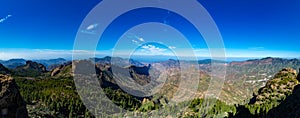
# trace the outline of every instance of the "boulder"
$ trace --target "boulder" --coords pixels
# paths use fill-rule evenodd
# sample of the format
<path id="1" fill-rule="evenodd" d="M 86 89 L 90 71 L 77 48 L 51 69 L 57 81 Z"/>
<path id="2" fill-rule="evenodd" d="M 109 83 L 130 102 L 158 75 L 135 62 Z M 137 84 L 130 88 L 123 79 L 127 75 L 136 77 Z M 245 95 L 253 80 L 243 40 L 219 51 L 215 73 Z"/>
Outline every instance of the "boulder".
<path id="1" fill-rule="evenodd" d="M 26 108 L 26 104 L 21 95 L 19 91 L 19 88 L 15 82 L 14 79 L 7 75 L 4 75 L 0 74 L 0 117 L 9 118 L 26 118 L 28 117 L 28 113 Z"/>

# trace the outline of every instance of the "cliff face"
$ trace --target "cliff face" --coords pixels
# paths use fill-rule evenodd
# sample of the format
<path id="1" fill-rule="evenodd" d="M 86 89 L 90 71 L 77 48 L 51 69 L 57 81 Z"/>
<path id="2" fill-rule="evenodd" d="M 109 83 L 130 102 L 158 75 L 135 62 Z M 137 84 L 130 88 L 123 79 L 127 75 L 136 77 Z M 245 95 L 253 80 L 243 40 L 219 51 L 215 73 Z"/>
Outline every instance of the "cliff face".
<path id="1" fill-rule="evenodd" d="M 27 61 L 26 64 L 27 65 L 21 66 L 18 68 L 29 69 L 36 70 L 40 72 L 46 72 L 47 71 L 45 66 L 39 63 L 30 61 Z"/>
<path id="2" fill-rule="evenodd" d="M 72 62 L 67 62 L 67 63 L 60 65 L 52 70 L 50 75 L 53 77 L 55 76 L 59 77 L 60 76 L 67 77 L 71 77 L 72 75 Z"/>
<path id="3" fill-rule="evenodd" d="M 300 115 L 300 111 L 299 107 L 300 105 L 300 101 L 299 103 L 300 96 L 299 91 L 300 93 L 299 81 L 295 78 L 297 78 L 297 74 L 296 70 L 289 68 L 284 68 L 275 75 L 274 78 L 268 81 L 265 86 L 260 89 L 259 89 L 258 93 L 254 94 L 253 98 L 250 100 L 249 104 L 243 105 L 238 107 L 237 110 L 237 114 L 233 117 L 238 118 L 243 117 L 268 118 L 293 118 L 297 117 L 298 118 Z"/>
<path id="4" fill-rule="evenodd" d="M 20 94 L 19 89 L 14 80 L 9 76 L 0 74 L 0 111 L 0 116 L 6 118 L 4 117 L 13 118 L 27 118 L 28 116 L 28 115 L 25 102 L 24 101 Z"/>
<path id="5" fill-rule="evenodd" d="M 281 104 L 276 107 L 268 112 L 267 117 L 272 118 L 279 118 L 283 117 L 288 118 L 293 118 L 300 117 L 300 100 L 299 102 L 300 96 L 300 85 L 298 84 L 294 89 L 291 95 L 286 98 Z M 298 82 L 300 77 L 300 72 L 297 77 Z"/>
<path id="6" fill-rule="evenodd" d="M 275 75 L 273 79 L 269 80 L 265 86 L 258 91 L 258 95 L 255 95 L 250 102 L 250 104 L 263 104 L 269 102 L 276 102 L 280 103 L 280 101 L 284 100 L 287 96 L 291 94 L 295 86 L 298 85 L 298 80 L 295 78 L 297 77 L 296 70 L 294 70 L 290 68 L 287 68 L 283 69 L 278 73 Z"/>

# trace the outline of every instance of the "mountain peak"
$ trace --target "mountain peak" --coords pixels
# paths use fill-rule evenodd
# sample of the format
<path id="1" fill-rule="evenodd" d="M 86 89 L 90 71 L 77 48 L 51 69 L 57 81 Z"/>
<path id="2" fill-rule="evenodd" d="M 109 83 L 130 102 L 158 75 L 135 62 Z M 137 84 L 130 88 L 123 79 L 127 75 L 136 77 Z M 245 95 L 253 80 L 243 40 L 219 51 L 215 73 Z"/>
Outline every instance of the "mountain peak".
<path id="1" fill-rule="evenodd" d="M 26 66 L 27 64 L 31 64 L 34 63 L 30 60 L 27 60 L 29 61 L 26 61 Z"/>
<path id="2" fill-rule="evenodd" d="M 14 69 L 13 68 L 14 74 L 21 76 L 26 76 L 31 77 L 38 76 L 45 72 L 47 72 L 46 67 L 42 64 L 36 62 L 30 61 L 26 61 L 26 64 L 21 66 L 19 66 Z"/>
<path id="3" fill-rule="evenodd" d="M 298 83 L 297 77 L 296 70 L 295 70 L 291 68 L 284 68 L 275 75 L 273 79 L 269 80 L 265 86 L 263 88 L 259 89 L 258 94 L 253 97 L 250 102 L 250 104 L 264 104 L 275 100 L 280 101 L 284 100 L 284 98 L 292 93 L 292 92 L 294 88 Z"/>

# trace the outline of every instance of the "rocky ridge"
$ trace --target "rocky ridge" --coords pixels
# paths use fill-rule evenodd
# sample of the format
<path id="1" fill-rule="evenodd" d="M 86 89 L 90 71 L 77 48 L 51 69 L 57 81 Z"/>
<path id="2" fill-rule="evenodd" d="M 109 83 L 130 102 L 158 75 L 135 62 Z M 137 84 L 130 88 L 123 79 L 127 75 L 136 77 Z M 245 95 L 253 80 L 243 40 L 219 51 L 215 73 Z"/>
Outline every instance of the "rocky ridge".
<path id="1" fill-rule="evenodd" d="M 26 104 L 20 94 L 19 89 L 13 78 L 7 75 L 4 75 L 0 74 L 0 108 L 1 112 L 0 116 L 4 117 L 15 118 L 13 117 L 22 118 L 27 118 L 28 116 L 27 110 L 26 108 Z"/>

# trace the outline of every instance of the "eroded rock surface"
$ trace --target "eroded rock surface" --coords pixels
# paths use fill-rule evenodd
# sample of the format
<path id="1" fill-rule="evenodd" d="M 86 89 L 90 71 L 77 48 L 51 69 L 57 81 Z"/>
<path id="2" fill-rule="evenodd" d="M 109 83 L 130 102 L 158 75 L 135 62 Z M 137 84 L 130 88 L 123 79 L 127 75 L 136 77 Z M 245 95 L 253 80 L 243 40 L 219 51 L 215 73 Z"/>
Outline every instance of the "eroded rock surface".
<path id="1" fill-rule="evenodd" d="M 28 113 L 26 108 L 26 104 L 21 95 L 19 91 L 19 89 L 13 78 L 7 75 L 4 75 L 0 74 L 0 117 L 9 118 L 26 118 L 28 117 Z"/>

